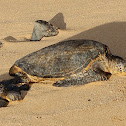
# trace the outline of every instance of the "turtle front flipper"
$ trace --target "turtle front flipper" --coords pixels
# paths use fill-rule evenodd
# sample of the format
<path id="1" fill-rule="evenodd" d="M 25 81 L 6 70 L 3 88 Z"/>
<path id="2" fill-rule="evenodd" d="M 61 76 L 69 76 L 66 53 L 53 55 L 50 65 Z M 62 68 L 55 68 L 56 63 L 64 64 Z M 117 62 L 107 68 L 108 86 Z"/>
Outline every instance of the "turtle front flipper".
<path id="1" fill-rule="evenodd" d="M 77 73 L 70 76 L 70 77 L 63 80 L 57 81 L 57 82 L 53 84 L 53 86 L 60 87 L 65 87 L 77 85 L 83 85 L 91 82 L 102 81 L 109 80 L 107 79 L 111 76 L 109 74 L 102 71 L 97 72 L 99 71 L 89 70 L 88 71 L 84 73 L 82 72 Z"/>

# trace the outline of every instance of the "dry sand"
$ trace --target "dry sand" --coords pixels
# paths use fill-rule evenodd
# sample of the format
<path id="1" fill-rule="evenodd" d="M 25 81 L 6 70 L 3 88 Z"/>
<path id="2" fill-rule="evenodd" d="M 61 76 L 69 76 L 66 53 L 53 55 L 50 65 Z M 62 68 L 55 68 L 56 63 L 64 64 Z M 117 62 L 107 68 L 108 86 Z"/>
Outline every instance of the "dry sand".
<path id="1" fill-rule="evenodd" d="M 126 17 L 126 1 L 124 0 L 65 0 L 6 0 L 0 0 L 0 40 L 3 44 L 3 46 L 0 50 L 0 81 L 4 79 L 10 78 L 8 74 L 8 70 L 16 60 L 26 55 L 27 54 L 57 42 L 68 39 L 91 39 L 99 41 L 104 43 L 108 45 L 111 49 L 112 53 L 120 56 L 126 59 Z M 9 106 L 4 108 L 0 108 L 0 126 L 69 126 L 126 126 L 126 111 L 125 107 L 126 103 L 126 77 L 112 76 L 109 81 L 103 82 L 92 83 L 82 86 L 78 86 L 63 88 L 54 87 L 50 84 L 36 84 L 32 85 L 31 90 L 27 92 L 25 97 L 23 101 L 19 102 L 10 102 Z M 52 19 L 57 13 L 62 13 L 64 17 L 55 17 L 56 22 L 64 19 L 66 25 L 66 29 L 60 30 L 59 36 L 44 38 L 39 42 L 29 42 L 28 39 L 30 39 L 32 32 L 34 21 L 40 19 L 48 21 Z"/>

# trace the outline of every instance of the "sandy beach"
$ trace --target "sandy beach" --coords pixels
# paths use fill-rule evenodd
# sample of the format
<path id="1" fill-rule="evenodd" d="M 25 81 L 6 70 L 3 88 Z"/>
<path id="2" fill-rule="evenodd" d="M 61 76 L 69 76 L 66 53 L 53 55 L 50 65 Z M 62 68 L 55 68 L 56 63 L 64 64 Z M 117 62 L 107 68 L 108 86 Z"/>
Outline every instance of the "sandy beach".
<path id="1" fill-rule="evenodd" d="M 0 0 L 0 41 L 3 45 L 0 49 L 0 81 L 11 78 L 8 73 L 9 69 L 14 63 L 17 60 L 30 53 L 38 50 L 42 48 L 64 40 L 77 39 L 86 39 L 95 40 L 107 45 L 110 49 L 113 54 L 120 56 L 126 59 L 126 1 L 124 0 L 119 1 L 111 0 L 110 1 L 106 0 L 56 0 L 24 0 L 26 1 L 18 0 Z M 56 87 L 52 86 L 53 82 L 50 82 L 46 84 L 37 83 L 33 84 L 28 92 L 22 92 L 26 95 L 22 101 L 10 102 L 7 107 L 0 108 L 0 126 L 69 126 L 126 126 L 126 111 L 125 107 L 126 103 L 126 76 L 120 76 L 112 75 L 108 81 L 102 82 L 93 82 L 82 86 L 62 87 Z M 49 37 L 44 37 L 41 41 L 33 42 L 29 41 L 31 37 L 33 29 L 34 23 L 37 20 L 41 20 L 52 21 L 54 24 L 58 24 L 61 28 L 57 36 Z"/>

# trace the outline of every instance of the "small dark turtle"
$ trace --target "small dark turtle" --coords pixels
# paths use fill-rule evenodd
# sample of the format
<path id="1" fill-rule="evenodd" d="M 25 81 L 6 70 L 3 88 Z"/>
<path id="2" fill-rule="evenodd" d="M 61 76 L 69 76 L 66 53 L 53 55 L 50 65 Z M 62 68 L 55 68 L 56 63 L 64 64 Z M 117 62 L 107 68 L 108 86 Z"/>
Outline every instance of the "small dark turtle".
<path id="1" fill-rule="evenodd" d="M 31 40 L 32 41 L 39 41 L 44 37 L 54 36 L 58 34 L 59 32 L 58 33 L 58 28 L 49 23 L 49 22 L 41 20 L 36 20 L 38 21 L 35 21 L 32 35 Z"/>
<path id="2" fill-rule="evenodd" d="M 18 79 L 20 83 L 29 83 L 42 82 L 49 79 L 51 80 L 56 79 L 57 81 L 52 85 L 59 87 L 63 86 L 80 85 L 86 84 L 91 82 L 108 80 L 111 74 L 115 74 L 126 75 L 126 61 L 125 61 L 120 57 L 112 55 L 108 47 L 105 45 L 101 43 L 95 41 L 89 40 L 70 40 L 66 41 L 60 42 L 59 43 L 46 47 L 38 51 L 32 53 L 16 61 L 12 67 L 10 69 L 9 74 L 13 76 Z"/>
<path id="3" fill-rule="evenodd" d="M 0 83 L 0 107 L 6 107 L 8 105 L 9 101 L 18 101 L 23 99 L 21 95 L 21 91 L 24 90 L 29 90 L 30 86 L 26 84 L 22 84 L 20 83 L 21 81 L 19 77 L 15 77 L 14 79 L 6 80 L 5 80 L 1 82 Z"/>

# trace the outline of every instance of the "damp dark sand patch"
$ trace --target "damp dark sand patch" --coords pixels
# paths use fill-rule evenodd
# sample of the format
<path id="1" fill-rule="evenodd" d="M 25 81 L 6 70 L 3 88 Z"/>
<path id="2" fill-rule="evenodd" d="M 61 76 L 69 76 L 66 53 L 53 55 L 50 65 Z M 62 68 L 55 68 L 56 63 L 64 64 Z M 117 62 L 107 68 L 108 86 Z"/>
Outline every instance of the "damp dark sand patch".
<path id="1" fill-rule="evenodd" d="M 17 39 L 12 36 L 8 36 L 3 39 L 4 40 L 8 42 L 14 42 L 19 41 Z"/>

